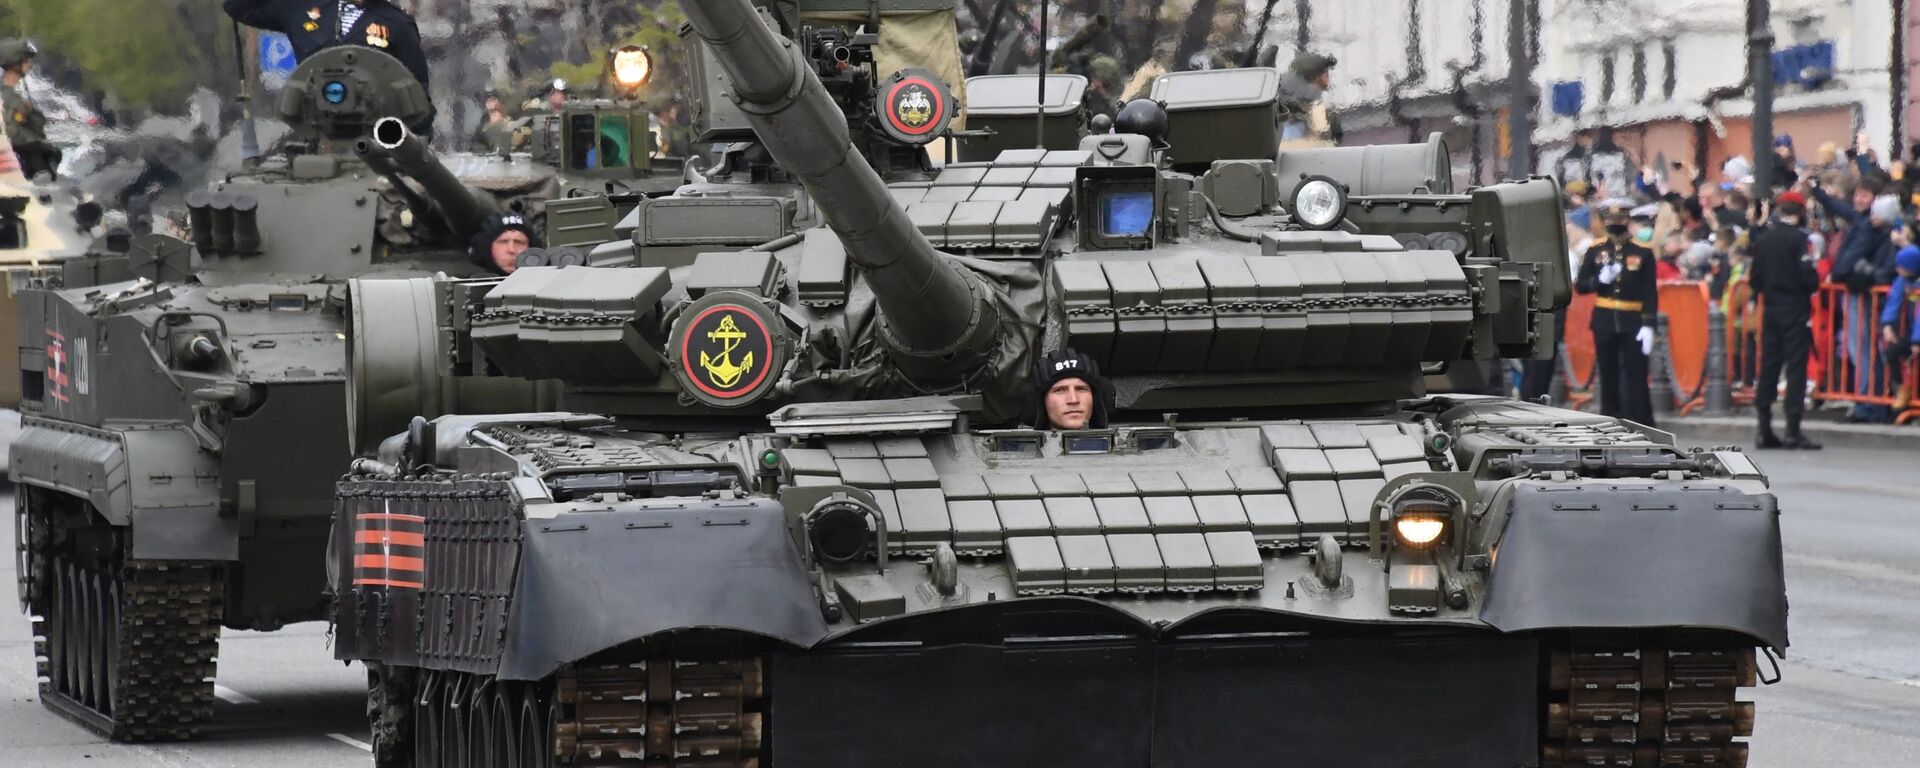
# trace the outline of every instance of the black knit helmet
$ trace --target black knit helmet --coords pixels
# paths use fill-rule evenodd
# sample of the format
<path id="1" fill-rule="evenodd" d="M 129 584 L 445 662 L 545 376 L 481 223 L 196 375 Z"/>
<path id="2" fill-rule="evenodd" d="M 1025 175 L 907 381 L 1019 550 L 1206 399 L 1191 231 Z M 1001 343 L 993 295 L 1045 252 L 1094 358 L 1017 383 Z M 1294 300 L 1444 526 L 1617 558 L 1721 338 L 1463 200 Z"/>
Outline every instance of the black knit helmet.
<path id="1" fill-rule="evenodd" d="M 492 259 L 492 244 L 506 231 L 518 231 L 526 235 L 532 248 L 544 247 L 541 238 L 526 215 L 518 212 L 506 212 L 490 216 L 481 230 L 470 242 L 469 253 L 470 260 L 477 266 L 495 273 L 500 271 Z"/>
<path id="2" fill-rule="evenodd" d="M 1046 393 L 1059 381 L 1070 378 L 1079 378 L 1086 382 L 1093 391 L 1093 407 L 1088 426 L 1097 429 L 1108 427 L 1114 409 L 1115 395 L 1111 382 L 1101 374 L 1098 364 L 1091 358 L 1070 347 L 1045 354 L 1037 362 L 1037 369 L 1032 376 L 1029 395 L 1023 414 L 1023 422 L 1040 429 L 1053 429 L 1047 419 L 1045 401 Z"/>

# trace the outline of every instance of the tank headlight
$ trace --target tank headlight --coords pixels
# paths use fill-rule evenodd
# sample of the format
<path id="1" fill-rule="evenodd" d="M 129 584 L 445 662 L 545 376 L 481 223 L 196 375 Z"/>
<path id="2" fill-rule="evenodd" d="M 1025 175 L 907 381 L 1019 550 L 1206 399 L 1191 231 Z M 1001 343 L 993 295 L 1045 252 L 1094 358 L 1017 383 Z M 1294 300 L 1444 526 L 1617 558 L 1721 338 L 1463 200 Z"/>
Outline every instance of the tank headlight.
<path id="1" fill-rule="evenodd" d="M 615 80 L 622 87 L 629 90 L 636 89 L 648 82 L 653 72 L 653 67 L 650 54 L 643 46 L 628 45 L 615 50 L 612 54 L 612 67 Z"/>
<path id="2" fill-rule="evenodd" d="M 1395 519 L 1395 532 L 1405 544 L 1417 547 L 1427 546 L 1438 540 L 1445 530 L 1446 522 L 1444 518 L 1425 516 L 1403 516 Z"/>
<path id="3" fill-rule="evenodd" d="M 865 557 L 870 551 L 872 538 L 869 526 L 869 515 L 861 506 L 845 501 L 825 503 L 810 511 L 805 518 L 807 533 L 813 554 L 821 562 L 837 564 L 849 563 Z"/>
<path id="4" fill-rule="evenodd" d="M 1430 547 L 1442 540 L 1446 532 L 1452 511 L 1451 506 L 1444 502 L 1426 499 L 1407 499 L 1396 506 L 1393 523 L 1394 531 L 1401 544 L 1418 550 Z"/>
<path id="5" fill-rule="evenodd" d="M 1304 179 L 1295 190 L 1290 211 L 1295 222 L 1310 229 L 1321 230 L 1331 229 L 1341 222 L 1347 206 L 1346 192 L 1336 181 L 1323 176 L 1312 176 Z"/>

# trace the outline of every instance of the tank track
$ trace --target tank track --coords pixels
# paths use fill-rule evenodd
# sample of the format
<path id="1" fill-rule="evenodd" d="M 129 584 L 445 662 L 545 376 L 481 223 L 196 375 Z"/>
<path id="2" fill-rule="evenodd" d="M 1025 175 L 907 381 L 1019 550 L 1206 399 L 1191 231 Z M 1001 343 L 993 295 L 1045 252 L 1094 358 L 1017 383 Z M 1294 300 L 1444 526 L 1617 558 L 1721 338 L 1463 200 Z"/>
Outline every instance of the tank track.
<path id="1" fill-rule="evenodd" d="M 1737 739 L 1753 734 L 1755 704 L 1736 700 L 1738 689 L 1756 684 L 1757 668 L 1754 648 L 1748 646 L 1652 642 L 1644 644 L 1577 644 L 1549 652 L 1542 766 L 1722 766 L 1744 768 L 1748 760 L 1748 744 Z"/>
<path id="2" fill-rule="evenodd" d="M 667 658 L 575 665 L 537 684 L 496 681 L 489 676 L 445 671 L 417 671 L 419 681 L 406 727 L 383 726 L 375 733 L 405 734 L 411 745 L 376 745 L 377 754 L 411 752 L 413 768 L 452 768 L 473 757 L 503 768 L 759 768 L 763 763 L 763 713 L 766 702 L 760 657 L 690 660 Z M 392 694 L 375 690 L 369 702 L 387 701 Z"/>
<path id="3" fill-rule="evenodd" d="M 129 560 L 103 570 L 56 555 L 50 559 L 48 578 L 37 613 L 36 652 L 42 704 L 111 740 L 135 742 L 179 741 L 200 738 L 213 715 L 215 670 L 222 616 L 223 580 L 215 564 Z"/>

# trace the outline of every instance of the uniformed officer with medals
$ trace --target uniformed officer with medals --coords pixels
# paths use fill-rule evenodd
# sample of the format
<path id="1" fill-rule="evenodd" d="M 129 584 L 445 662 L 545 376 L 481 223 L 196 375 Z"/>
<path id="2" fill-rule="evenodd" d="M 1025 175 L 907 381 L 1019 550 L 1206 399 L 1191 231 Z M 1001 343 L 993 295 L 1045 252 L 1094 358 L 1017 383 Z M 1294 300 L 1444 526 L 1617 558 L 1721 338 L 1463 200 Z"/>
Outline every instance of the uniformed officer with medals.
<path id="1" fill-rule="evenodd" d="M 235 21 L 262 30 L 287 34 L 298 62 L 321 50 L 342 45 L 357 45 L 380 50 L 396 58 L 426 87 L 429 83 L 429 70 L 417 25 L 412 16 L 386 0 L 223 0 L 225 10 Z M 415 126 L 416 131 L 421 132 L 432 123 L 430 118 L 421 126 Z"/>
<path id="2" fill-rule="evenodd" d="M 1610 202 L 1600 208 L 1607 237 L 1584 254 L 1574 287 L 1578 292 L 1595 296 L 1590 325 L 1594 341 L 1601 391 L 1601 412 L 1606 415 L 1623 418 L 1648 426 L 1654 426 L 1648 374 L 1658 311 L 1658 299 L 1654 253 L 1649 249 L 1632 241 L 1629 231 L 1629 206 Z"/>

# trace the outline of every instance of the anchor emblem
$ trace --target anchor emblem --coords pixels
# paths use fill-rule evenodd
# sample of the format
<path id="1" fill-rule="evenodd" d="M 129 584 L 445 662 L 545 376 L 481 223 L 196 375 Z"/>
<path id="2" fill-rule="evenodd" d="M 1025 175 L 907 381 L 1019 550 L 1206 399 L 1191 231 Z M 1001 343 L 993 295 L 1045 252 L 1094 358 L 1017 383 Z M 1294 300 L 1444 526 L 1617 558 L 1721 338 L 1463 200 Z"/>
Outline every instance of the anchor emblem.
<path id="1" fill-rule="evenodd" d="M 716 358 L 703 351 L 700 356 L 700 364 L 714 385 L 722 389 L 730 389 L 738 385 L 743 375 L 751 371 L 754 365 L 754 354 L 749 350 L 737 365 L 733 362 L 733 356 L 738 347 L 748 339 L 748 334 L 739 328 L 732 314 L 724 315 L 717 328 L 706 334 L 708 340 L 721 343 L 721 354 Z"/>

